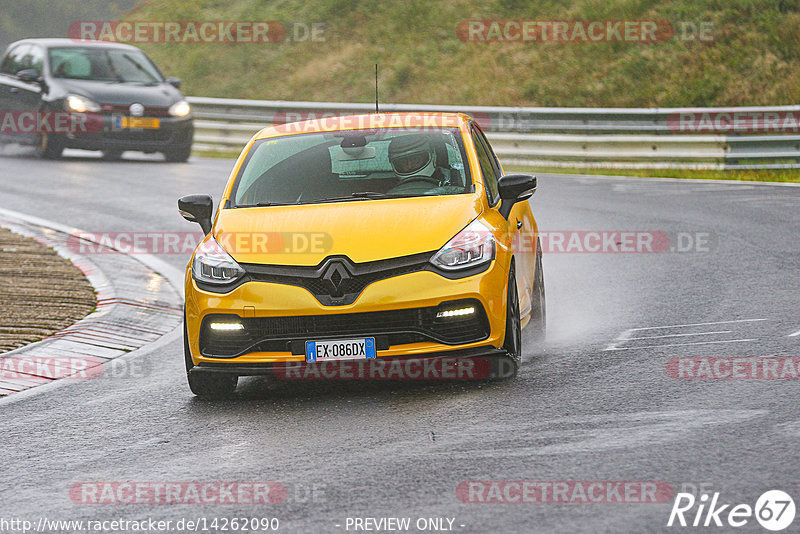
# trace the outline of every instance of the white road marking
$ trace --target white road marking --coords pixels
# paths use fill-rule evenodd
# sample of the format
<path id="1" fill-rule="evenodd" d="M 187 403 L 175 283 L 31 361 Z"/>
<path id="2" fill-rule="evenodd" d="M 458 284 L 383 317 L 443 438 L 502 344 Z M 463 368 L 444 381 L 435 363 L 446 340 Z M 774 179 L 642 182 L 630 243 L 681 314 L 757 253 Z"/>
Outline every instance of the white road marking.
<path id="1" fill-rule="evenodd" d="M 676 334 L 653 336 L 640 337 L 632 338 L 628 338 L 628 340 L 641 340 L 662 338 L 691 336 L 704 335 L 718 334 L 731 333 L 731 330 L 727 330 L 725 331 L 718 331 L 704 332 L 694 333 Z"/>
<path id="2" fill-rule="evenodd" d="M 625 347 L 606 348 L 605 351 L 614 350 L 634 350 L 650 348 L 675 347 L 676 346 L 702 345 L 709 344 L 717 344 L 728 343 L 757 341 L 757 339 L 737 339 L 735 340 L 712 341 L 702 342 L 697 342 L 674 344 L 652 345 L 647 346 Z"/>
<path id="3" fill-rule="evenodd" d="M 152 254 L 130 254 L 117 249 L 113 249 L 138 261 L 164 277 L 178 293 L 182 299 L 184 295 L 183 278 L 184 272 Z M 0 207 L 0 214 L 12 219 L 16 219 L 32 225 L 48 228 L 68 235 L 84 233 L 77 229 L 55 222 Z M 118 358 L 117 361 L 136 358 L 160 350 L 167 345 L 182 336 L 183 322 L 181 321 L 172 331 L 162 335 L 159 339 L 132 351 Z M 29 397 L 43 393 L 50 390 L 68 385 L 71 381 L 67 379 L 59 379 L 0 398 L 0 405 L 5 405 L 21 401 Z"/>
<path id="4" fill-rule="evenodd" d="M 765 321 L 769 319 L 763 318 L 758 319 L 748 319 L 725 321 L 707 322 L 676 325 L 661 326 L 649 327 L 643 327 L 630 329 L 631 331 L 635 331 L 655 329 L 678 328 L 696 326 L 700 326 L 735 323 L 748 322 Z"/>
<path id="5" fill-rule="evenodd" d="M 800 336 L 800 331 L 798 331 L 788 335 L 787 337 L 795 337 Z"/>
<path id="6" fill-rule="evenodd" d="M 668 347 L 702 344 L 724 343 L 754 341 L 751 339 L 747 339 L 671 344 L 630 347 L 620 347 L 627 341 L 670 338 L 733 333 L 733 330 L 672 334 L 636 337 L 632 337 L 635 332 L 640 332 L 649 330 L 670 329 L 685 328 L 702 326 L 721 325 L 767 321 L 769 319 L 763 318 L 754 318 L 752 319 L 746 319 L 723 321 L 703 322 L 662 326 L 644 327 L 640 327 L 629 329 L 624 331 L 605 348 L 604 351 L 623 350 L 630 350 L 647 348 Z M 792 335 L 800 335 L 800 332 L 798 332 Z"/>
<path id="7" fill-rule="evenodd" d="M 616 350 L 618 345 L 628 340 L 633 330 L 630 329 L 623 332 L 611 343 L 606 347 L 605 351 Z"/>

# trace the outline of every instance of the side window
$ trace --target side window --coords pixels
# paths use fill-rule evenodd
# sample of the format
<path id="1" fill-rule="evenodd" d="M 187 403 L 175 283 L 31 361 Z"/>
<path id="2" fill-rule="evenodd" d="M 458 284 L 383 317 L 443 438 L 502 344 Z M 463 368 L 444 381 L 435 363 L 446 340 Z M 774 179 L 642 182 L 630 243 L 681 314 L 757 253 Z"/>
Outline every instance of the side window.
<path id="1" fill-rule="evenodd" d="M 17 71 L 22 70 L 22 59 L 31 47 L 29 44 L 22 44 L 11 50 L 5 57 L 0 65 L 0 73 L 11 75 L 16 75 Z"/>
<path id="2" fill-rule="evenodd" d="M 494 152 L 488 140 L 485 135 L 481 130 L 476 128 L 477 133 L 479 138 L 483 141 L 493 167 L 498 178 L 499 179 L 503 174 L 500 166 L 499 161 Z"/>
<path id="3" fill-rule="evenodd" d="M 493 206 L 499 201 L 498 175 L 489 152 L 479 133 L 473 128 L 471 132 L 472 140 L 476 150 L 484 182 L 487 192 L 487 197 L 491 206 Z"/>

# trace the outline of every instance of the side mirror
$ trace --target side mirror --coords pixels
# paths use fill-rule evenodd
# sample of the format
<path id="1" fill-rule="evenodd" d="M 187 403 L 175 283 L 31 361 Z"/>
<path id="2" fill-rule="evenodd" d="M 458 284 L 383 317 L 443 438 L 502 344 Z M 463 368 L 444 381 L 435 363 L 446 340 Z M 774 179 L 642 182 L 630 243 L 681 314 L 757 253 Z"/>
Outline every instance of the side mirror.
<path id="1" fill-rule="evenodd" d="M 40 83 L 43 79 L 39 73 L 34 69 L 25 69 L 17 72 L 16 77 L 21 81 L 28 83 Z"/>
<path id="2" fill-rule="evenodd" d="M 213 201 L 211 197 L 207 195 L 190 195 L 179 198 L 178 202 L 178 208 L 181 215 L 188 221 L 198 223 L 206 234 L 210 233 L 212 225 L 211 220 L 213 208 Z"/>
<path id="3" fill-rule="evenodd" d="M 175 77 L 167 77 L 165 81 L 177 89 L 180 89 L 182 83 L 180 79 Z"/>
<path id="4" fill-rule="evenodd" d="M 526 174 L 514 174 L 501 177 L 498 182 L 499 193 L 502 200 L 499 210 L 502 215 L 507 219 L 514 204 L 518 202 L 526 200 L 532 196 L 535 192 L 537 184 L 537 179 L 535 176 Z"/>

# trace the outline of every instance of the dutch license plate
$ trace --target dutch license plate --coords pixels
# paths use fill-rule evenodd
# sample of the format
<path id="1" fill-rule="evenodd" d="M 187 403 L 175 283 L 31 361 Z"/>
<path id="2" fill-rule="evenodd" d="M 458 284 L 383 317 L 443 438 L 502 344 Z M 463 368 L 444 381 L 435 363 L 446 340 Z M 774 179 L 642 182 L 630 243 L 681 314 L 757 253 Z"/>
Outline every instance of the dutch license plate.
<path id="1" fill-rule="evenodd" d="M 376 358 L 375 338 L 359 338 L 355 339 L 328 340 L 320 341 L 306 341 L 306 362 L 316 362 L 334 360 L 338 360 L 367 359 Z"/>
<path id="2" fill-rule="evenodd" d="M 160 121 L 158 118 L 138 117 L 118 117 L 119 127 L 123 128 L 138 129 L 160 129 Z"/>

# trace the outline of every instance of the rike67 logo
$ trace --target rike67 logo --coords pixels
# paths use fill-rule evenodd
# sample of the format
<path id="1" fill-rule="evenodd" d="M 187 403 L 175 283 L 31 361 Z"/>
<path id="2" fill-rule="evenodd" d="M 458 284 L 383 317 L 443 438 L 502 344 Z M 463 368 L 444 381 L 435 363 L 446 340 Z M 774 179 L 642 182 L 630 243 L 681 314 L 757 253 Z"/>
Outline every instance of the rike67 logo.
<path id="1" fill-rule="evenodd" d="M 719 527 L 738 528 L 749 524 L 753 518 L 765 529 L 772 531 L 781 531 L 789 527 L 794 520 L 796 511 L 794 502 L 791 496 L 780 490 L 770 490 L 763 493 L 756 501 L 754 508 L 745 503 L 734 505 L 720 501 L 720 492 L 715 492 L 711 497 L 706 493 L 701 494 L 697 499 L 692 493 L 677 493 L 668 521 L 666 526 L 695 527 Z"/>

